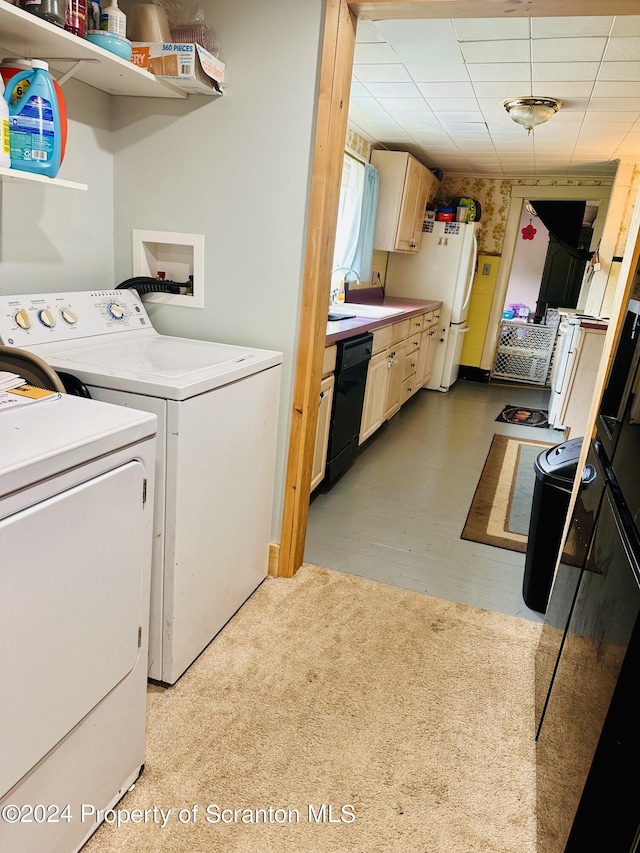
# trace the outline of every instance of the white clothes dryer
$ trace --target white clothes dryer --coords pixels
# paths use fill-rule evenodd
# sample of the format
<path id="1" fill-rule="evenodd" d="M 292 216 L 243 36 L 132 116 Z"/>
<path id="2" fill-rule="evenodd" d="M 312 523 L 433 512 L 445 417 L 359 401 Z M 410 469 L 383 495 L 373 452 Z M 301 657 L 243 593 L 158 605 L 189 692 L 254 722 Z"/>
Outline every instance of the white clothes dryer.
<path id="1" fill-rule="evenodd" d="M 60 394 L 57 398 L 0 410 L 0 666 L 3 688 L 0 716 L 0 850 L 16 853 L 75 853 L 103 819 L 100 812 L 114 805 L 137 778 L 145 759 L 146 675 L 156 418 L 150 414 Z"/>
<path id="2" fill-rule="evenodd" d="M 282 353 L 272 351 L 162 335 L 155 330 L 138 294 L 129 290 L 0 296 L 0 343 L 34 352 L 58 371 L 69 373 L 85 384 L 94 399 L 155 413 L 159 421 L 151 592 L 149 679 L 172 685 L 266 577 L 268 569 Z"/>

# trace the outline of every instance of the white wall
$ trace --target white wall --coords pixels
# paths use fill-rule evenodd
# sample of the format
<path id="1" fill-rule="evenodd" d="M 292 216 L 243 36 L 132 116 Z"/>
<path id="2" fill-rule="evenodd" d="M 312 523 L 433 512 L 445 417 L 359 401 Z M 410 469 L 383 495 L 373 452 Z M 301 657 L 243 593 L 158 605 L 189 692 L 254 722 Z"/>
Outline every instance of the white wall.
<path id="1" fill-rule="evenodd" d="M 155 325 L 163 333 L 276 349 L 284 352 L 275 506 L 271 533 L 276 541 L 279 537 L 289 428 L 305 238 L 323 8 L 322 0 L 244 0 L 212 0 L 204 9 L 221 42 L 221 59 L 227 64 L 228 88 L 223 98 L 192 97 L 187 101 L 128 98 L 113 99 L 115 175 L 115 280 L 121 281 L 131 275 L 131 229 L 160 230 L 205 234 L 205 309 L 148 305 Z"/>
<path id="2" fill-rule="evenodd" d="M 534 313 L 540 288 L 546 255 L 548 247 L 548 230 L 537 217 L 532 217 L 523 209 L 513 262 L 505 302 L 505 309 L 511 304 L 526 304 Z M 523 240 L 521 230 L 529 225 L 530 221 L 536 232 L 532 240 Z"/>
<path id="3" fill-rule="evenodd" d="M 88 184 L 87 192 L 29 184 L 0 183 L 0 292 L 4 294 L 113 287 L 113 165 L 111 119 L 111 97 L 87 85 L 70 80 L 63 87 L 68 113 L 68 135 L 66 155 L 58 176 L 68 180 Z"/>

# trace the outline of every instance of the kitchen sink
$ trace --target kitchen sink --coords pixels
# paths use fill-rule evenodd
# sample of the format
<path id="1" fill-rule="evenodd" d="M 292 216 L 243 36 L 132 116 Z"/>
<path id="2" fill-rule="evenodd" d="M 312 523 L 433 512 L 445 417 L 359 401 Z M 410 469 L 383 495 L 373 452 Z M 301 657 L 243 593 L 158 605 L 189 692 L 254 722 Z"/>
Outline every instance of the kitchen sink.
<path id="1" fill-rule="evenodd" d="M 403 313 L 405 309 L 401 308 L 395 308 L 384 306 L 353 303 L 348 303 L 348 306 L 332 306 L 331 311 L 332 315 L 344 315 L 375 319 L 381 319 Z"/>

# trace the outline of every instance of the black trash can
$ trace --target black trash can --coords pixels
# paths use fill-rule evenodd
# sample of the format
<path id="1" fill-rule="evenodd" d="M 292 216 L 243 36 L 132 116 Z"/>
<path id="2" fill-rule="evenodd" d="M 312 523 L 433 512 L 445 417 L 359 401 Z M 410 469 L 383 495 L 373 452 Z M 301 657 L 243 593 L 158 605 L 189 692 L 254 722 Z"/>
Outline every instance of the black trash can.
<path id="1" fill-rule="evenodd" d="M 542 451 L 535 460 L 534 467 L 536 477 L 528 537 L 523 585 L 523 598 L 529 608 L 540 613 L 546 612 L 556 563 L 583 440 L 581 436 Z"/>

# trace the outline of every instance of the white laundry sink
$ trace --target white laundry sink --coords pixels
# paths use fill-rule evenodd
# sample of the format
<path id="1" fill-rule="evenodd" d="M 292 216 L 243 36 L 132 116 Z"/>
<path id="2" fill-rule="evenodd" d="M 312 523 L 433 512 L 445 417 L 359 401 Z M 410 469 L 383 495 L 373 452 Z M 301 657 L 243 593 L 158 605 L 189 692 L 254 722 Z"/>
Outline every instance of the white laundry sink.
<path id="1" fill-rule="evenodd" d="M 386 306 L 373 305 L 353 303 L 348 303 L 341 306 L 331 306 L 331 313 L 337 315 L 341 314 L 374 319 L 381 319 L 403 313 L 405 309 L 401 308 L 394 308 Z"/>

